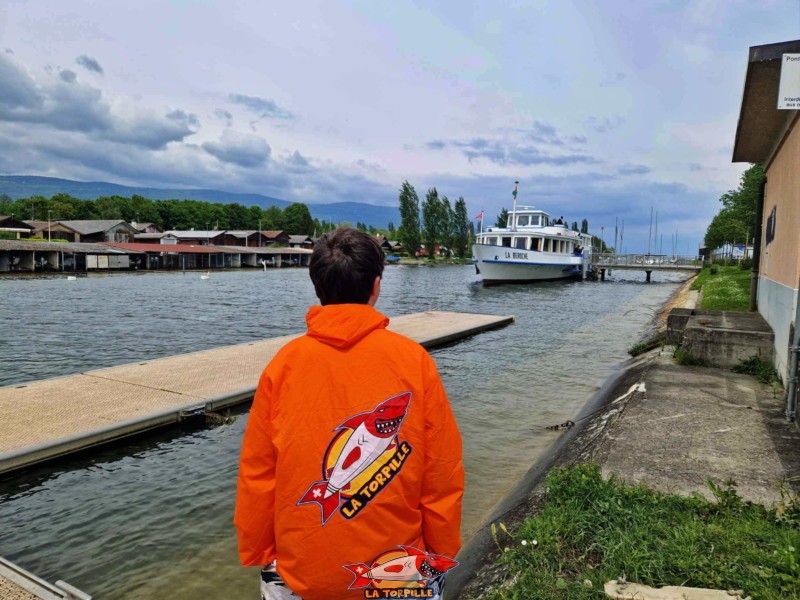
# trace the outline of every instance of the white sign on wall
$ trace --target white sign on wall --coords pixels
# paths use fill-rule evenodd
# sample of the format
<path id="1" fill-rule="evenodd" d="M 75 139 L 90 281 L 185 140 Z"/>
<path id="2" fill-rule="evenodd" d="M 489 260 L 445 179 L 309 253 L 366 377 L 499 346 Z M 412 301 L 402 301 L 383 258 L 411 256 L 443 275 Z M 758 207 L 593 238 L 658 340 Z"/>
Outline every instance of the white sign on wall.
<path id="1" fill-rule="evenodd" d="M 800 54 L 788 54 L 783 54 L 782 60 L 778 99 L 778 109 L 800 110 Z"/>

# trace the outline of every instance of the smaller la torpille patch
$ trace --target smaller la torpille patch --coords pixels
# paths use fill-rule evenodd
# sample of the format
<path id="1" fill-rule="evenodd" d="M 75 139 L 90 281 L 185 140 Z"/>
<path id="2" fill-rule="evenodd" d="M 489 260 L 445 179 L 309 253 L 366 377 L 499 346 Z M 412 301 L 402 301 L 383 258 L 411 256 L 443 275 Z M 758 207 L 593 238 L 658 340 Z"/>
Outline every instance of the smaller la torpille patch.
<path id="1" fill-rule="evenodd" d="M 458 566 L 458 562 L 446 556 L 424 552 L 414 547 L 401 545 L 393 549 L 382 552 L 368 563 L 356 563 L 342 566 L 354 575 L 354 580 L 347 589 L 364 589 L 364 598 L 372 599 L 387 598 L 438 598 L 444 586 L 445 573 Z"/>

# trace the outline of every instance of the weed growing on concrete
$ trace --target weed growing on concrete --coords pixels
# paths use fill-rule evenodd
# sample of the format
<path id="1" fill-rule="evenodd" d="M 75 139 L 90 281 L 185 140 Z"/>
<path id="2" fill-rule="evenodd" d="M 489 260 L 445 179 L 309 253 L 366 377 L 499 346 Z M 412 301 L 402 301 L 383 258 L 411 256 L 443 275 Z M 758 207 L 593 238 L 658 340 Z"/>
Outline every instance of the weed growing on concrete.
<path id="1" fill-rule="evenodd" d="M 761 357 L 755 355 L 745 359 L 732 369 L 734 372 L 752 375 L 760 382 L 766 384 L 776 383 L 781 384 L 781 378 L 771 362 L 763 360 Z"/>
<path id="2" fill-rule="evenodd" d="M 704 360 L 694 357 L 689 350 L 679 346 L 674 349 L 673 358 L 678 365 L 691 366 L 705 366 Z"/>
<path id="3" fill-rule="evenodd" d="M 633 346 L 627 351 L 630 356 L 635 357 L 653 349 L 664 346 L 666 337 L 666 332 L 662 332 L 641 341 Z"/>
<path id="4" fill-rule="evenodd" d="M 548 491 L 540 512 L 512 532 L 514 540 L 511 550 L 504 552 L 500 560 L 507 570 L 506 578 L 510 585 L 480 594 L 482 599 L 550 599 L 587 600 L 601 597 L 604 582 L 626 575 L 627 579 L 653 586 L 676 585 L 717 589 L 743 589 L 754 598 L 766 600 L 800 599 L 800 562 L 797 550 L 800 546 L 800 527 L 795 523 L 777 520 L 775 512 L 740 500 L 732 484 L 715 486 L 720 496 L 720 502 L 711 502 L 699 496 L 685 497 L 658 493 L 641 486 L 630 486 L 614 480 L 604 480 L 597 465 L 578 465 L 567 469 L 553 471 L 547 478 Z"/>

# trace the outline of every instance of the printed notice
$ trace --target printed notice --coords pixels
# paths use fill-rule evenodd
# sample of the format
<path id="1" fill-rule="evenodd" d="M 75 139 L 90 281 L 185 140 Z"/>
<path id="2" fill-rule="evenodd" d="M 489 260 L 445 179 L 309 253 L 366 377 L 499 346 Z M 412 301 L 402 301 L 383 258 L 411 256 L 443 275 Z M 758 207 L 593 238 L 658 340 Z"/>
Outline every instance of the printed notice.
<path id="1" fill-rule="evenodd" d="M 778 110 L 800 110 L 800 54 L 788 54 L 783 54 L 782 60 L 778 99 Z"/>

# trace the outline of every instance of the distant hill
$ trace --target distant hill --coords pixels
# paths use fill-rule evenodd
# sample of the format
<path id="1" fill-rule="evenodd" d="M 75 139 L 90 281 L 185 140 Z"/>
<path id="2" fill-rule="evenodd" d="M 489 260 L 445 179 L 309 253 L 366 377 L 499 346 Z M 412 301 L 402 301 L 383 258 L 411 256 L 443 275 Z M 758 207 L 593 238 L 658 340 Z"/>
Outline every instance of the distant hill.
<path id="1" fill-rule="evenodd" d="M 49 177 L 0 175 L 0 194 L 6 194 L 14 200 L 39 195 L 49 198 L 58 193 L 65 193 L 76 198 L 93 200 L 103 196 L 118 196 L 129 197 L 135 194 L 154 200 L 183 199 L 224 203 L 238 203 L 244 206 L 256 205 L 262 207 L 277 206 L 282 209 L 291 204 L 291 202 L 265 195 L 236 193 L 207 189 L 167 189 L 127 186 L 105 182 L 85 182 Z M 347 221 L 353 224 L 360 222 L 377 227 L 385 227 L 392 221 L 397 227 L 400 222 L 399 209 L 395 207 L 381 206 L 351 202 L 323 204 L 306 203 L 313 217 L 321 220 L 337 222 Z"/>

